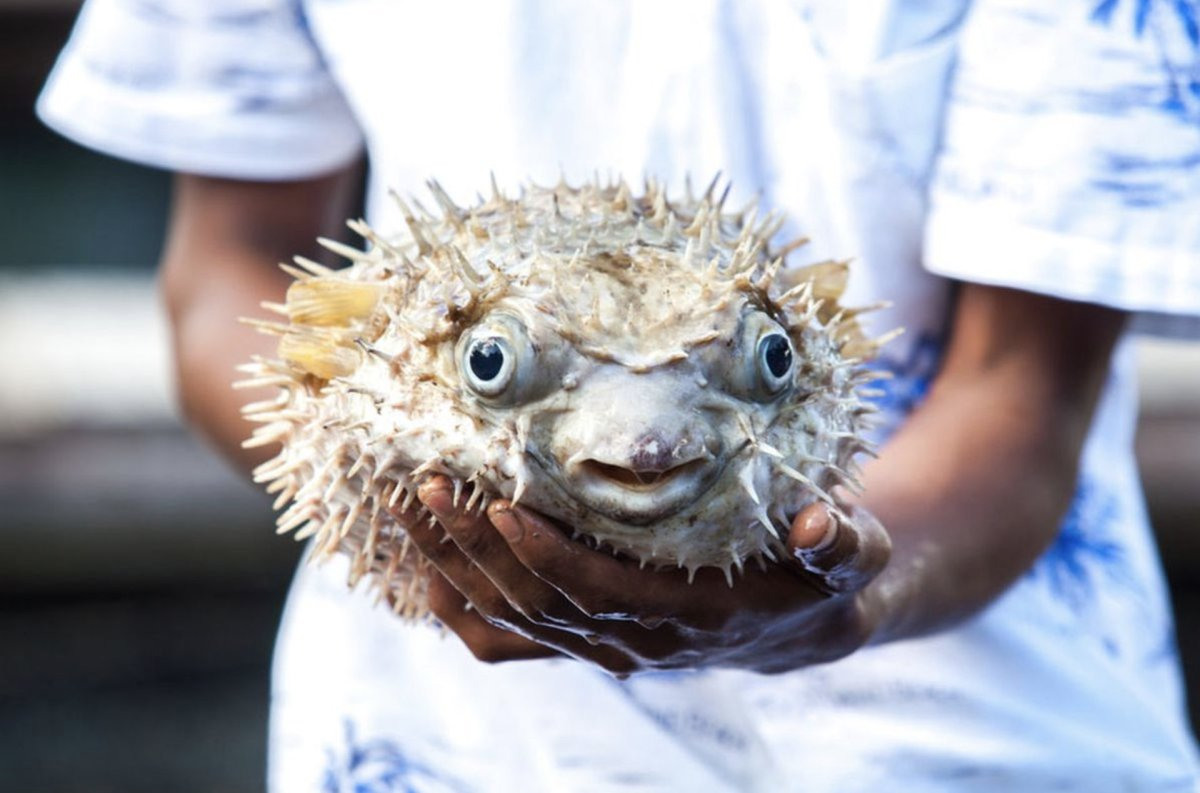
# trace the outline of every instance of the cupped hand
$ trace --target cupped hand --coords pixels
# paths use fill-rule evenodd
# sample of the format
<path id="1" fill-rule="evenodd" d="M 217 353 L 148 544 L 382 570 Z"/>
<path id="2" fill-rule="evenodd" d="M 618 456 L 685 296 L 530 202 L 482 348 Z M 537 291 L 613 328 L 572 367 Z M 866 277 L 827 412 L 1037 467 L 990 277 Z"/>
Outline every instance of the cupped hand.
<path id="1" fill-rule="evenodd" d="M 880 524 L 865 510 L 847 506 L 848 521 L 837 521 L 821 503 L 806 508 L 794 520 L 786 543 L 794 558 L 760 568 L 752 563 L 729 585 L 720 569 L 699 569 L 690 584 L 685 571 L 643 568 L 635 561 L 593 549 L 573 540 L 549 520 L 525 508 L 496 500 L 484 514 L 454 507 L 451 482 L 438 476 L 422 485 L 418 497 L 437 519 L 437 525 L 398 515 L 419 548 L 441 573 L 430 585 L 431 611 L 482 660 L 493 662 L 566 655 L 598 665 L 618 676 L 651 669 L 734 667 L 771 673 L 838 659 L 868 642 L 878 618 L 863 589 L 887 565 L 891 542 Z"/>

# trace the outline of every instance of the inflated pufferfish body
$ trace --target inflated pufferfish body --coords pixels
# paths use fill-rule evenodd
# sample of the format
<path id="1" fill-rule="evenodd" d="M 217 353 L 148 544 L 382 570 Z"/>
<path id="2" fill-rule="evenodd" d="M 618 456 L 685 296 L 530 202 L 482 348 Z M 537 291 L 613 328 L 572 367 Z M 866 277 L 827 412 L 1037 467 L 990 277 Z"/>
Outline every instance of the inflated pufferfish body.
<path id="1" fill-rule="evenodd" d="M 621 184 L 527 189 L 515 200 L 500 193 L 470 209 L 459 208 L 432 182 L 442 214 L 414 213 L 401 201 L 407 232 L 387 240 L 359 222 L 350 224 L 372 244 L 366 252 L 323 241 L 353 264 L 336 272 L 299 258 L 285 305 L 268 305 L 288 321 L 253 323 L 280 336 L 278 360 L 258 360 L 244 367 L 250 383 L 280 385 L 278 399 L 246 406 L 248 418 L 262 423 L 246 445 L 282 442 L 280 454 L 255 472 L 287 509 L 278 519 L 281 533 L 298 528 L 297 538 L 313 536 L 316 557 L 343 552 L 352 558 L 351 585 L 367 574 L 406 616 L 424 616 L 426 565 L 387 507 L 412 504 L 419 481 L 438 472 L 452 478 L 473 509 L 500 495 L 563 521 L 596 544 L 652 565 L 732 569 L 781 551 L 791 516 L 818 498 L 838 510 L 830 488 L 855 484 L 851 457 L 866 449 L 859 386 L 872 377 L 859 366 L 874 351 L 849 310 L 838 305 L 848 270 L 842 261 L 783 270 L 783 257 L 795 244 L 768 251 L 779 218 L 723 213 L 712 192 L 674 202 L 653 182 L 640 197 Z"/>

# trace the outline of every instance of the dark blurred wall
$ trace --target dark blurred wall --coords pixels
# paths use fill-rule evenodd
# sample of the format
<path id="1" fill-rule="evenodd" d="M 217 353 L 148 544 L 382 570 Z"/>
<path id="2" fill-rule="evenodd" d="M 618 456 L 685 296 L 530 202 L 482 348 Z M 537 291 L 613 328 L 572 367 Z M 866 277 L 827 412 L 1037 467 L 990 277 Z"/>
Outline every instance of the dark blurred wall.
<path id="1" fill-rule="evenodd" d="M 272 536 L 270 511 L 260 496 L 159 410 L 152 417 L 90 423 L 84 415 L 34 429 L 0 431 L 0 791 L 62 792 L 261 791 L 264 783 L 269 658 L 282 601 L 298 547 Z M 0 299 L 7 279 L 34 274 L 138 282 L 150 279 L 162 242 L 170 185 L 166 174 L 93 154 L 44 130 L 32 114 L 34 99 L 72 25 L 76 3 L 49 0 L 0 1 L 0 240 Z M 23 375 L 10 369 L 0 376 L 15 388 Z M 64 310 L 49 296 L 44 311 Z"/>
<path id="2" fill-rule="evenodd" d="M 0 224 L 5 232 L 0 271 L 62 265 L 90 268 L 152 268 L 160 248 L 169 193 L 169 178 L 164 173 L 97 156 L 42 129 L 32 111 L 35 97 L 69 32 L 77 4 L 52 0 L 0 1 Z"/>

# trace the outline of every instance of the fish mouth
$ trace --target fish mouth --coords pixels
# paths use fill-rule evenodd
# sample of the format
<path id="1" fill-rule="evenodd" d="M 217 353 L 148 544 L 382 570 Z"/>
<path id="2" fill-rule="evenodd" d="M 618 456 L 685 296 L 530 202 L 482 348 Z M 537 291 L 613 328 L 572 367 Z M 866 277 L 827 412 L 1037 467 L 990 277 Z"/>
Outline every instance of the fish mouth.
<path id="1" fill-rule="evenodd" d="M 606 480 L 630 490 L 638 492 L 650 492 L 665 486 L 672 479 L 679 476 L 687 476 L 698 472 L 705 466 L 706 460 L 691 460 L 662 471 L 653 470 L 641 471 L 601 462 L 593 459 L 588 459 L 579 464 L 583 474 L 591 480 Z"/>
<path id="2" fill-rule="evenodd" d="M 688 460 L 663 470 L 635 470 L 589 458 L 564 466 L 561 484 L 570 495 L 586 507 L 622 523 L 633 525 L 645 525 L 668 517 L 695 503 L 720 476 L 725 466 L 724 458 L 709 455 Z"/>

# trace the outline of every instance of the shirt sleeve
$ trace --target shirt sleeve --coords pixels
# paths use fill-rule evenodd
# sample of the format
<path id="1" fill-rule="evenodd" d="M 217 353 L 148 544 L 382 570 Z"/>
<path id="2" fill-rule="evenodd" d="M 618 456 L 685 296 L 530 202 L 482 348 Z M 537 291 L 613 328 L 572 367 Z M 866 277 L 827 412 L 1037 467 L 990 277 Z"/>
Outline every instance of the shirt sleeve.
<path id="1" fill-rule="evenodd" d="M 944 137 L 932 177 L 925 243 L 926 266 L 933 272 L 958 279 L 1012 287 L 1136 312 L 1135 326 L 1144 331 L 1200 337 L 1200 32 L 1197 5 L 1191 0 L 1070 0 L 1056 4 L 1029 0 L 978 0 L 965 25 L 945 119 Z"/>
<path id="2" fill-rule="evenodd" d="M 309 177 L 333 170 L 357 156 L 363 145 L 362 134 L 308 30 L 297 0 L 88 0 L 37 104 L 40 117 L 52 128 L 79 143 L 118 157 L 169 170 L 251 180 L 279 180 Z"/>

